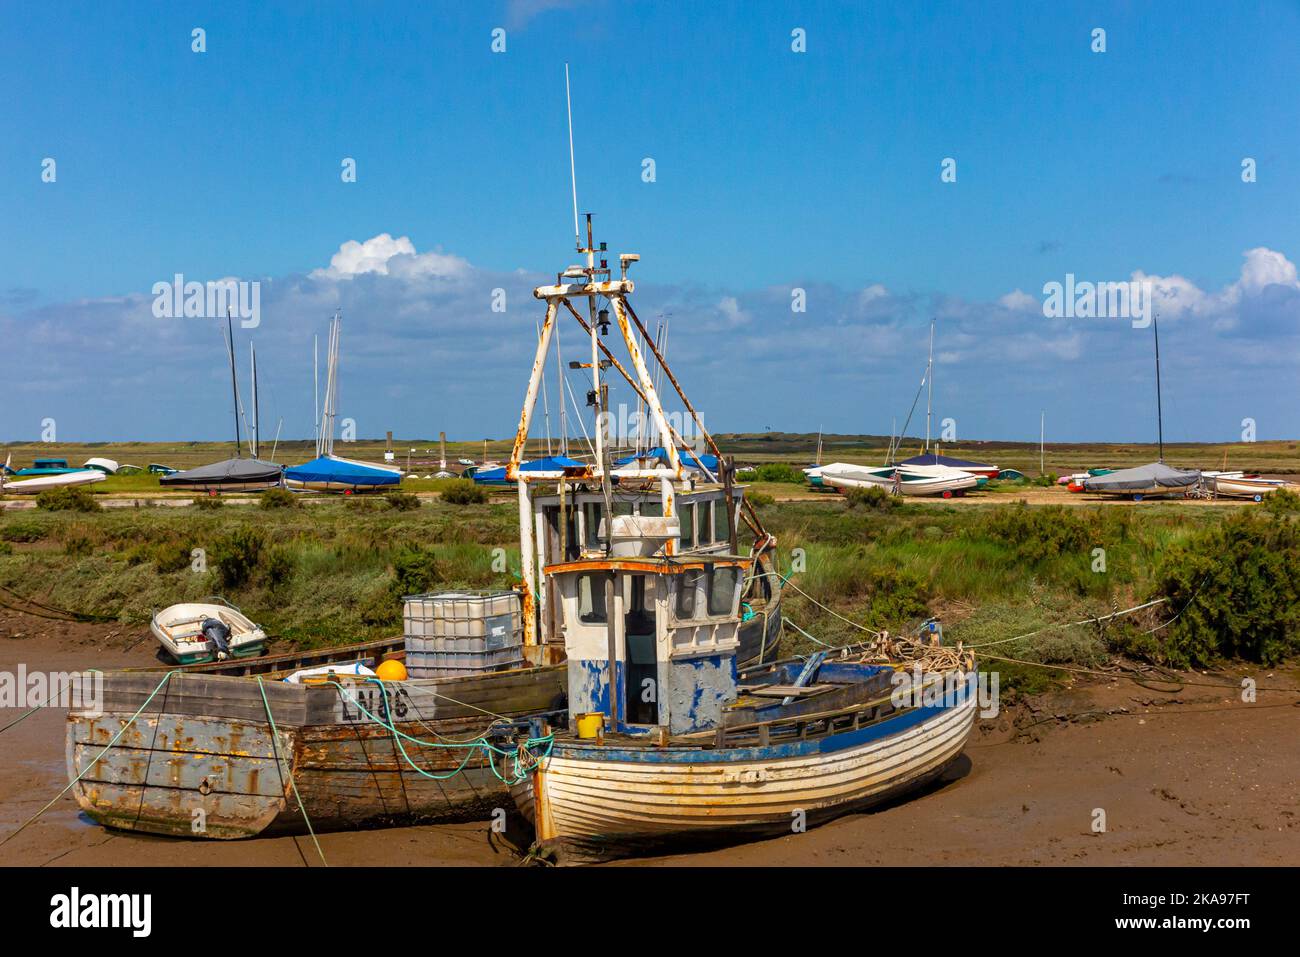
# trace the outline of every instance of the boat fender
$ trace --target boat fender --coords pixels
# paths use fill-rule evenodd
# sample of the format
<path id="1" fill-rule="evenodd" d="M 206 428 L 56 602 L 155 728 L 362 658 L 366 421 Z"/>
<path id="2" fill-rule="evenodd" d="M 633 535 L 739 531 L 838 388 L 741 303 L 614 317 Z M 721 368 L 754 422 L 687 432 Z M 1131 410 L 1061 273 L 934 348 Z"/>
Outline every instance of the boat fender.
<path id="1" fill-rule="evenodd" d="M 205 618 L 201 624 L 201 630 L 204 636 L 213 643 L 219 653 L 224 656 L 229 655 L 229 646 L 230 628 L 217 618 Z"/>

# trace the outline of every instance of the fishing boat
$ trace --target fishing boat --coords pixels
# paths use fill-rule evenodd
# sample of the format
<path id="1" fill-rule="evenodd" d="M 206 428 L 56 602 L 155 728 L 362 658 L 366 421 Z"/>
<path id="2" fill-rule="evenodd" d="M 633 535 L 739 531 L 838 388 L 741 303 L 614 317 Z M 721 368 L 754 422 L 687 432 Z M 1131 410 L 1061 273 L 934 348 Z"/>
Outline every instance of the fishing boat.
<path id="1" fill-rule="evenodd" d="M 481 818 L 509 802 L 510 753 L 523 746 L 512 741 L 511 719 L 542 713 L 563 714 L 565 687 L 563 664 L 468 676 L 390 681 L 363 673 L 405 657 L 401 644 L 371 643 L 302 655 L 237 659 L 180 669 L 103 672 L 98 677 L 99 709 L 69 711 L 66 733 L 66 760 L 74 798 L 92 820 L 112 829 L 198 839 L 240 839 L 266 834 L 295 833 Z M 287 681 L 305 668 L 318 673 Z"/>
<path id="2" fill-rule="evenodd" d="M 9 481 L 0 473 L 0 494 L 35 494 L 54 488 L 89 485 L 104 481 L 107 477 L 104 472 L 96 469 L 83 469 L 85 470 L 61 471 L 39 475 L 17 481 Z M 18 474 L 24 474 L 24 470 L 19 470 Z"/>
<path id="3" fill-rule="evenodd" d="M 900 795 L 937 776 L 959 754 L 974 721 L 974 699 L 964 695 L 950 703 L 911 706 L 892 698 L 894 666 L 861 657 L 746 663 L 747 631 L 759 613 L 749 597 L 756 582 L 769 589 L 764 617 L 770 617 L 781 586 L 771 564 L 775 541 L 756 520 L 732 472 L 628 301 L 634 287 L 626 272 L 640 257 L 623 253 L 618 279 L 598 256 L 587 216 L 586 266 L 571 267 L 534 295 L 548 304 L 508 473 L 518 479 L 525 587 L 538 590 L 542 629 L 562 641 L 567 662 L 568 726 L 556 729 L 534 718 L 531 738 L 550 740 L 549 750 L 535 759 L 529 777 L 511 786 L 518 808 L 535 827 L 535 851 L 565 860 L 599 859 L 671 844 L 740 839 L 759 834 L 789 832 L 795 812 L 811 824 Z M 600 355 L 622 374 L 667 437 L 672 435 L 654 379 L 640 352 L 641 343 L 664 371 L 716 457 L 716 474 L 701 460 L 699 474 L 688 474 L 681 442 L 664 444 L 666 460 L 630 461 L 616 470 L 601 467 L 606 455 L 599 445 L 569 522 L 565 516 L 567 475 L 556 498 L 544 500 L 542 531 L 549 555 L 533 563 L 534 510 L 522 454 L 552 325 L 561 310 L 575 316 L 591 339 L 592 396 L 602 396 Z M 632 362 L 629 372 L 597 335 L 598 317 L 612 313 Z M 740 548 L 736 527 L 743 515 L 751 525 L 752 545 Z M 952 662 L 958 676 L 973 675 L 973 661 Z"/>
<path id="4" fill-rule="evenodd" d="M 1279 490 L 1300 491 L 1300 487 L 1282 480 L 1268 479 L 1253 475 L 1249 476 L 1239 472 L 1235 474 L 1225 473 L 1212 474 L 1204 473 L 1214 493 L 1219 496 L 1246 498 L 1259 503 L 1268 495 Z"/>
<path id="5" fill-rule="evenodd" d="M 267 638 L 263 630 L 235 608 L 222 604 L 180 602 L 153 614 L 150 624 L 151 632 L 171 658 L 180 664 L 191 664 L 231 658 L 242 658 L 260 655 L 265 649 Z"/>

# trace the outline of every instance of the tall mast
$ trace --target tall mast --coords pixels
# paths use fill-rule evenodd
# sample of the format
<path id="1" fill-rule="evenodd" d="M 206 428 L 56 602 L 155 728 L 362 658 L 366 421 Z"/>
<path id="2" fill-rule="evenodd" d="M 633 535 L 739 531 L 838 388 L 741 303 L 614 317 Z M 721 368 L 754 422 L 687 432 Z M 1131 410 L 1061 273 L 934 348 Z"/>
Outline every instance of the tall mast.
<path id="1" fill-rule="evenodd" d="M 1153 313 L 1153 325 L 1155 349 L 1155 363 L 1157 394 L 1157 408 L 1158 424 L 1159 462 L 1163 464 L 1163 438 L 1160 363 L 1158 329 L 1158 313 Z"/>
<path id="2" fill-rule="evenodd" d="M 575 235 L 575 244 L 580 250 L 581 244 L 576 187 L 576 167 L 574 153 L 570 85 L 568 62 L 565 66 L 566 88 L 566 106 L 568 121 L 569 144 L 571 165 L 572 200 Z"/>
<path id="3" fill-rule="evenodd" d="M 258 395 L 258 387 L 255 350 L 254 344 L 250 340 L 250 372 L 252 387 L 252 402 L 254 409 L 253 434 L 253 442 L 251 450 L 252 457 L 256 460 L 260 451 L 260 417 Z"/>
<path id="4" fill-rule="evenodd" d="M 228 354 L 232 383 L 232 398 L 234 406 L 236 458 L 241 456 L 241 438 L 239 422 L 239 407 L 235 363 L 233 348 L 233 327 L 230 310 L 228 308 Z"/>
<path id="5" fill-rule="evenodd" d="M 933 379 L 932 371 L 933 365 L 933 349 L 935 320 L 932 316 L 930 333 L 929 352 L 926 375 L 927 385 L 927 405 L 925 453 L 929 453 L 931 438 Z"/>
<path id="6" fill-rule="evenodd" d="M 1040 475 L 1045 474 L 1045 410 L 1040 412 Z"/>
<path id="7" fill-rule="evenodd" d="M 314 399 L 314 425 L 317 457 L 321 454 L 320 449 L 320 413 L 319 390 L 318 349 L 318 334 L 313 335 L 313 377 Z"/>

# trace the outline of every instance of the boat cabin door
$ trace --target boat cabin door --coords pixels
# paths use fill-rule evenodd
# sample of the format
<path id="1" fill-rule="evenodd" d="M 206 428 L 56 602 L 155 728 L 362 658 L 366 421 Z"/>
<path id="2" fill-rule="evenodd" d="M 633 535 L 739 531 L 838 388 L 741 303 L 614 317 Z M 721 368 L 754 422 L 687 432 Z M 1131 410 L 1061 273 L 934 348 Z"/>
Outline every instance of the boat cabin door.
<path id="1" fill-rule="evenodd" d="M 625 649 L 625 666 L 620 713 L 625 724 L 651 726 L 659 723 L 659 694 L 658 625 L 653 583 L 645 573 L 620 576 L 623 590 L 623 625 Z"/>

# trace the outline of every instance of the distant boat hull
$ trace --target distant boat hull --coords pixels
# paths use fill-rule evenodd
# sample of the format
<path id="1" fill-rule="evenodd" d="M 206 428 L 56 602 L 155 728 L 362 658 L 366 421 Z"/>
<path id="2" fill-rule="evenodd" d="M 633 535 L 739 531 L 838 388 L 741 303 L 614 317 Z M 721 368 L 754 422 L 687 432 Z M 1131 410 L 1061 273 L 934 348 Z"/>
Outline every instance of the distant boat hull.
<path id="1" fill-rule="evenodd" d="M 890 490 L 897 489 L 902 495 L 916 496 L 952 495 L 980 485 L 981 479 L 973 474 L 943 466 L 904 466 L 874 468 L 837 463 L 817 470 L 809 477 L 822 485 L 841 489 L 877 486 Z"/>
<path id="2" fill-rule="evenodd" d="M 1215 491 L 1219 496 L 1250 498 L 1254 499 L 1271 494 L 1280 489 L 1296 490 L 1296 486 L 1281 480 L 1275 480 L 1237 476 L 1214 476 L 1213 483 Z"/>
<path id="3" fill-rule="evenodd" d="M 4 494 L 37 494 L 48 489 L 88 485 L 104 481 L 107 477 L 104 472 L 94 469 L 88 469 L 56 474 L 48 474 L 15 482 L 4 482 L 2 490 Z"/>

